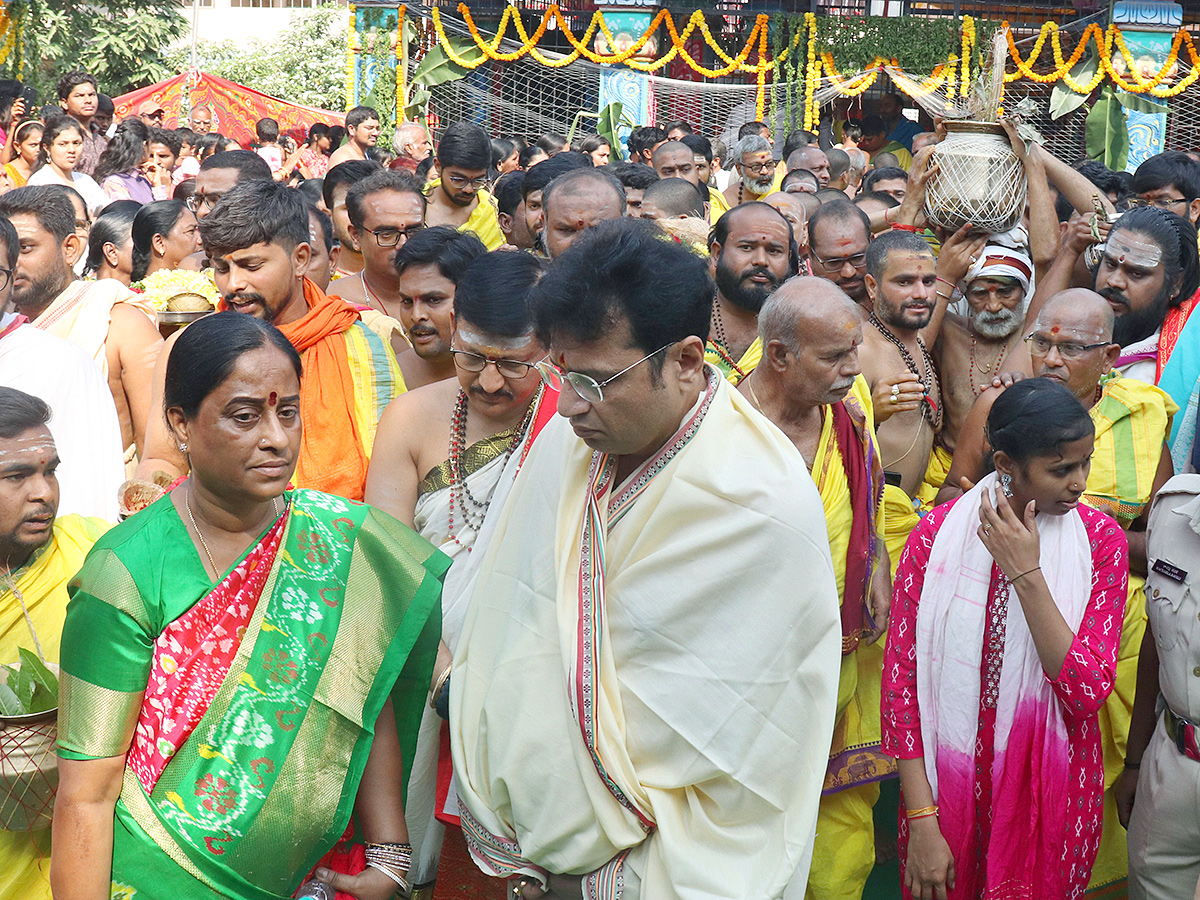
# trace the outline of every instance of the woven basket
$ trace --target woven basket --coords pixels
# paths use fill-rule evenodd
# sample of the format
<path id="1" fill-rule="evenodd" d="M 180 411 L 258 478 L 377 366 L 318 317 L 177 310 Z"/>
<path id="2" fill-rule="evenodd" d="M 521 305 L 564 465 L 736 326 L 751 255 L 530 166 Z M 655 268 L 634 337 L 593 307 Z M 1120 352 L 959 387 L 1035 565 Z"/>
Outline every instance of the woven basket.
<path id="1" fill-rule="evenodd" d="M 57 736 L 57 709 L 31 715 L 0 718 L 0 829 L 18 832 L 41 830 L 50 827 L 55 794 L 58 784 L 58 764 L 55 748 Z M 47 662 L 46 666 L 59 675 L 59 666 Z"/>
<path id="2" fill-rule="evenodd" d="M 936 146 L 932 159 L 939 167 L 926 190 L 925 214 L 930 221 L 953 232 L 969 223 L 991 234 L 1007 232 L 1022 218 L 1026 202 L 1027 182 L 1020 160 L 1014 152 L 1002 127 L 993 123 L 960 121 L 947 123 L 948 138 Z"/>

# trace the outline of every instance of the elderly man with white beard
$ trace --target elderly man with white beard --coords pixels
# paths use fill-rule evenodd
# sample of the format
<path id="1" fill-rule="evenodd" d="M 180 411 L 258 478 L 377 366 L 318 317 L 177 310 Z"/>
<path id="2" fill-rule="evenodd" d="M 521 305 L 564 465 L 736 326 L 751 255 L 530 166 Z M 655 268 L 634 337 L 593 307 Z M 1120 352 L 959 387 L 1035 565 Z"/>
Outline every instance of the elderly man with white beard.
<path id="1" fill-rule="evenodd" d="M 932 349 L 942 375 L 945 422 L 939 443 L 944 450 L 952 455 L 963 422 L 979 394 L 992 385 L 993 378 L 1003 371 L 1019 371 L 1031 375 L 1031 361 L 1023 340 L 1025 334 L 1024 323 L 1033 265 L 1028 253 L 995 243 L 988 243 L 958 283 L 968 308 L 966 317 L 947 311 Z M 942 304 L 947 302 L 950 288 L 940 276 L 936 287 Z M 939 257 L 939 276 L 946 266 Z"/>

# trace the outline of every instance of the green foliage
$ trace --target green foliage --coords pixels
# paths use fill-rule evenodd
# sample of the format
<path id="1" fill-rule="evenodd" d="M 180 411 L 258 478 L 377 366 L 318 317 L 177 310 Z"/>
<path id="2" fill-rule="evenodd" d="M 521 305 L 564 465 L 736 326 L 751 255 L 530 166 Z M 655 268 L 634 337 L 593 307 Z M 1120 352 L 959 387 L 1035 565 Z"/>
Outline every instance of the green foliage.
<path id="1" fill-rule="evenodd" d="M 288 101 L 319 108 L 339 110 L 344 108 L 347 10 L 333 3 L 296 13 L 277 39 L 269 41 L 200 41 L 197 48 L 197 65 L 202 70 Z M 190 65 L 190 46 L 180 46 L 170 52 L 169 59 L 175 71 L 182 71 Z"/>
<path id="2" fill-rule="evenodd" d="M 30 4 L 30 25 L 26 33 L 32 46 L 27 46 L 26 78 L 37 87 L 42 102 L 54 102 L 53 87 L 58 76 L 69 70 L 81 69 L 95 75 L 102 91 L 113 96 L 163 80 L 174 73 L 164 49 L 186 36 L 189 24 L 177 0 L 111 0 L 95 5 L 79 3 L 75 0 L 40 0 Z"/>
<path id="3" fill-rule="evenodd" d="M 1067 86 L 1063 80 L 1055 82 L 1051 95 L 1049 107 L 1051 119 L 1057 119 L 1074 111 L 1088 99 L 1089 94 L 1079 94 Z M 1089 84 L 1094 77 L 1100 60 L 1095 53 L 1088 53 L 1068 72 L 1077 84 Z"/>
<path id="4" fill-rule="evenodd" d="M 423 119 L 427 113 L 432 87 L 463 78 L 469 70 L 453 62 L 439 41 L 429 49 L 412 71 L 407 86 L 408 95 L 405 104 L 405 115 L 408 120 Z M 456 35 L 448 34 L 447 39 L 455 53 L 461 58 L 473 63 L 483 55 L 474 42 Z M 405 34 L 409 35 L 409 24 L 406 18 Z"/>
<path id="5" fill-rule="evenodd" d="M 631 128 L 637 127 L 637 123 L 624 113 L 623 104 L 614 100 L 599 111 L 597 126 L 597 134 L 605 138 L 613 149 L 619 148 L 623 142 L 620 140 L 619 131 L 622 125 Z"/>
<path id="6" fill-rule="evenodd" d="M 3 678 L 0 682 L 0 716 L 16 716 L 40 713 L 55 709 L 58 704 L 58 679 L 41 661 L 37 656 L 24 648 L 19 648 L 20 662 L 19 667 L 3 666 Z"/>
<path id="7" fill-rule="evenodd" d="M 1150 114 L 1169 113 L 1169 107 L 1166 102 L 1159 102 L 1144 95 L 1133 94 L 1123 91 L 1117 91 L 1114 95 L 1119 103 L 1125 108 L 1132 111 Z"/>
<path id="8" fill-rule="evenodd" d="M 897 60 L 900 67 L 914 73 L 928 74 L 937 65 L 945 63 L 951 53 L 956 55 L 961 51 L 960 22 L 953 18 L 889 17 L 817 16 L 818 50 L 826 50 L 832 53 L 840 71 L 848 74 L 865 68 L 878 55 L 887 55 Z M 999 26 L 998 22 L 976 19 L 975 67 L 982 63 L 981 53 L 989 49 L 992 36 Z M 799 49 L 807 54 L 806 41 L 801 41 Z"/>
<path id="9" fill-rule="evenodd" d="M 1124 171 L 1128 160 L 1129 138 L 1124 108 L 1110 87 L 1106 86 L 1101 92 L 1085 119 L 1085 142 L 1087 155 L 1115 171 Z"/>
<path id="10" fill-rule="evenodd" d="M 375 65 L 376 76 L 370 92 L 364 97 L 360 97 L 360 104 L 374 108 L 380 115 L 381 135 L 389 136 L 394 132 L 396 125 L 397 86 L 396 81 L 396 62 L 394 52 L 387 41 L 379 41 L 371 52 Z"/>

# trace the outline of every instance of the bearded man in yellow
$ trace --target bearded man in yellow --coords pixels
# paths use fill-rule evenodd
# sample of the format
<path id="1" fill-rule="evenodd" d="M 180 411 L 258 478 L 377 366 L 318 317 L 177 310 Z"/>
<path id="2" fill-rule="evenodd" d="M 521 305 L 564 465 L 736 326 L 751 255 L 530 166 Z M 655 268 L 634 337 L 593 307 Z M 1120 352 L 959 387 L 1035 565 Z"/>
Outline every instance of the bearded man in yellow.
<path id="1" fill-rule="evenodd" d="M 717 286 L 717 294 L 713 306 L 710 332 L 705 349 L 706 360 L 736 386 L 757 365 L 762 355 L 762 344 L 758 337 L 757 315 L 767 297 L 798 269 L 798 257 L 791 225 L 783 215 L 766 203 L 747 202 L 731 210 L 714 225 L 709 237 L 710 267 Z"/>
<path id="2" fill-rule="evenodd" d="M 870 393 L 859 367 L 858 352 L 863 339 L 862 318 L 854 302 L 831 281 L 803 276 L 789 281 L 768 299 L 759 314 L 759 332 L 764 347 L 763 360 L 739 385 L 739 391 L 790 438 L 808 464 L 823 504 L 841 606 L 842 646 L 836 719 L 820 803 L 813 861 L 806 897 L 821 900 L 860 895 L 875 862 L 873 808 L 879 796 L 878 780 L 896 774 L 895 761 L 881 754 L 880 698 L 883 646 L 877 642 L 886 628 L 891 592 L 888 559 L 882 535 L 883 469 L 876 444 Z"/>
<path id="3" fill-rule="evenodd" d="M 60 460 L 48 427 L 50 410 L 43 400 L 11 388 L 0 387 L 0 572 L 0 664 L 15 664 L 21 647 L 35 653 L 47 661 L 57 663 L 67 600 L 66 584 L 75 575 L 95 540 L 109 527 L 103 520 L 72 515 L 56 518 L 59 496 L 56 473 Z M 50 829 L 30 831 L 0 831 L 0 897 L 28 900 L 50 900 Z M 8 807 L 14 798 L 0 797 L 0 805 Z"/>

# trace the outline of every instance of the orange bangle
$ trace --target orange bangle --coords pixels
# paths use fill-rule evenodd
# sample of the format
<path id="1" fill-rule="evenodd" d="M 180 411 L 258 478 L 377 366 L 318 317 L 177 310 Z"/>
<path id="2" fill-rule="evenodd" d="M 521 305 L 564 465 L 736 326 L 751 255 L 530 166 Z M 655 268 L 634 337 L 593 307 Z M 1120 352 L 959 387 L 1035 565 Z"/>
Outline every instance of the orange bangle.
<path id="1" fill-rule="evenodd" d="M 906 816 L 908 820 L 912 820 L 922 818 L 938 815 L 938 807 L 935 805 L 919 809 L 907 811 Z"/>

